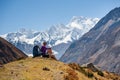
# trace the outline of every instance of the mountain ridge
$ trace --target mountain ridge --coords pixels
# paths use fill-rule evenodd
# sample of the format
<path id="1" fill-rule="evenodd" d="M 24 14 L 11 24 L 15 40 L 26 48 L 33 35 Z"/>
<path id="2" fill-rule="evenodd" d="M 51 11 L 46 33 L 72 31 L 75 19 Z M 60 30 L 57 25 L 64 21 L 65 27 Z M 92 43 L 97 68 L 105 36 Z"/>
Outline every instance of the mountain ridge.
<path id="1" fill-rule="evenodd" d="M 31 54 L 32 52 L 32 50 L 33 46 L 37 44 L 41 46 L 43 41 L 46 41 L 48 44 L 48 46 L 52 47 L 56 56 L 58 57 L 56 58 L 60 58 L 61 56 L 65 51 L 71 43 L 72 42 L 75 40 L 77 40 L 85 33 L 89 30 L 96 24 L 99 19 L 98 18 L 94 18 L 78 17 L 74 16 L 67 25 L 61 24 L 50 26 L 52 27 L 48 30 L 44 32 L 35 31 L 31 30 L 22 29 L 19 31 L 15 33 L 9 33 L 1 36 L 5 39 L 16 46 L 18 48 L 27 54 Z M 64 49 L 62 48 L 61 47 L 64 47 Z M 60 45 L 62 46 L 59 46 Z M 60 48 L 60 51 L 59 49 Z"/>
<path id="2" fill-rule="evenodd" d="M 1 66 L 1 63 L 0 65 L 0 80 L 97 80 L 95 79 L 100 80 L 120 80 L 120 76 L 115 74 L 104 71 L 103 72 L 98 69 L 91 63 L 86 66 L 81 67 L 79 64 L 73 63 L 66 64 L 60 61 L 52 59 L 53 58 L 47 58 L 39 57 L 31 58 L 33 57 L 28 57 L 14 46 L 5 40 L 1 38 L 0 39 L 0 61 L 0 63 L 2 58 L 3 60 L 3 57 L 5 61 L 6 57 L 8 59 L 6 60 L 14 58 L 10 55 L 16 56 L 18 58 L 15 60 L 10 61 L 8 62 L 10 63 L 6 62 Z M 7 51 L 8 52 L 8 56 L 2 56 L 1 57 L 1 53 L 4 55 L 7 53 L 4 51 Z M 24 56 L 19 58 L 20 55 L 24 55 Z M 3 51 L 6 53 L 2 53 L 1 51 Z M 7 47 L 8 49 L 5 48 Z M 18 54 L 19 56 L 16 55 Z M 7 44 L 9 45 L 6 45 Z"/>
<path id="3" fill-rule="evenodd" d="M 100 69 L 111 71 L 109 72 L 114 72 L 120 74 L 120 70 L 119 72 L 120 66 L 120 49 L 119 50 L 120 42 L 120 11 L 120 7 L 118 8 L 116 8 L 111 11 L 96 24 L 89 32 L 84 35 L 78 40 L 77 41 L 72 43 L 70 47 L 68 48 L 63 56 L 60 60 L 64 61 L 65 62 L 76 62 L 80 64 L 93 63 L 98 66 L 102 68 Z M 67 56 L 69 57 L 66 57 Z"/>
<path id="4" fill-rule="evenodd" d="M 13 45 L 2 38 L 0 36 L 0 63 L 1 65 L 4 64 L 8 63 L 12 61 L 23 59 L 27 57 L 27 55 L 26 55 L 20 50 Z"/>

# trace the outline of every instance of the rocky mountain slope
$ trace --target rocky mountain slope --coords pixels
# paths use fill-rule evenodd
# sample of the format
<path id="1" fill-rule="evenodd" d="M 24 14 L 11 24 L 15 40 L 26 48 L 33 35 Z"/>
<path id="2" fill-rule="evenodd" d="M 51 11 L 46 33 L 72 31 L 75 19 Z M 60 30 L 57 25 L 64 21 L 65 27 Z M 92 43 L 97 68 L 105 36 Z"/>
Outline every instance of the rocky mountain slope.
<path id="1" fill-rule="evenodd" d="M 28 56 L 26 55 L 20 50 L 13 45 L 2 38 L 0 36 L 0 64 L 3 64 L 13 61 L 25 58 Z"/>
<path id="2" fill-rule="evenodd" d="M 32 49 L 35 44 L 40 44 L 40 46 L 43 41 L 47 41 L 49 46 L 52 47 L 55 52 L 54 53 L 56 54 L 57 58 L 60 58 L 65 51 L 74 40 L 78 40 L 83 34 L 87 32 L 97 23 L 99 19 L 98 18 L 94 18 L 78 17 L 74 16 L 67 25 L 61 24 L 51 26 L 51 28 L 49 30 L 42 32 L 35 31 L 31 30 L 21 29 L 20 31 L 6 34 L 5 35 L 1 35 L 1 37 L 2 37 L 8 41 L 13 44 L 18 48 L 24 52 L 29 55 L 30 54 L 32 53 Z"/>
<path id="3" fill-rule="evenodd" d="M 101 68 L 101 69 L 111 71 L 109 72 L 114 72 L 120 74 L 120 7 L 118 8 L 116 8 L 111 11 L 96 24 L 94 28 L 92 28 L 89 32 L 84 35 L 77 41 L 72 43 L 68 49 L 67 49 L 65 53 L 61 58 L 60 60 L 64 62 L 76 62 L 81 64 L 92 63 L 93 63 Z"/>
<path id="4" fill-rule="evenodd" d="M 22 60 L 16 61 L 6 64 L 2 67 L 0 67 L 0 80 L 120 80 L 120 76 L 110 73 L 106 72 L 100 72 L 102 71 L 97 72 L 93 71 L 89 68 L 89 69 L 84 67 L 80 67 L 78 64 L 73 63 L 69 64 L 65 64 L 61 62 L 55 60 L 49 59 L 38 57 L 36 58 L 29 58 Z"/>

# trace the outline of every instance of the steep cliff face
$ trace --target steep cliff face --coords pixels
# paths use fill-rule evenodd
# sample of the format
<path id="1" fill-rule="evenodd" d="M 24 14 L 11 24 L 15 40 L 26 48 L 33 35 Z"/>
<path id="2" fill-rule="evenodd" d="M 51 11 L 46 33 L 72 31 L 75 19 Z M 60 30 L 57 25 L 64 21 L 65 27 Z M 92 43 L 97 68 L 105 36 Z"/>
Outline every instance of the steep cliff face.
<path id="1" fill-rule="evenodd" d="M 12 61 L 19 60 L 20 59 L 25 58 L 28 56 L 26 55 L 21 51 L 11 44 L 2 38 L 0 36 L 0 64 L 4 64 Z"/>
<path id="2" fill-rule="evenodd" d="M 93 28 L 87 33 L 77 41 L 71 44 L 71 45 L 67 50 L 63 56 L 62 56 L 60 60 L 66 62 L 76 62 L 81 64 L 92 63 L 93 63 L 98 66 L 102 68 L 103 70 L 107 70 L 111 72 L 115 72 L 120 74 L 120 8 L 116 8 L 111 11 L 96 24 L 94 28 Z"/>

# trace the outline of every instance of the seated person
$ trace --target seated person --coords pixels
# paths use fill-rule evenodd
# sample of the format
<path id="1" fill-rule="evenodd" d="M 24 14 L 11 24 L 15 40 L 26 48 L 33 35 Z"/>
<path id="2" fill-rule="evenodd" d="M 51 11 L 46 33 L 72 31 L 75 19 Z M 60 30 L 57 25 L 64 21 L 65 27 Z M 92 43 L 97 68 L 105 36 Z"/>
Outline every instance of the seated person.
<path id="1" fill-rule="evenodd" d="M 43 42 L 43 45 L 40 50 L 42 53 L 41 52 L 42 56 L 42 57 L 46 57 L 49 58 L 49 55 L 47 53 L 47 48 L 46 47 L 47 43 L 45 42 Z"/>
<path id="2" fill-rule="evenodd" d="M 41 56 L 40 51 L 40 49 L 38 45 L 35 45 L 33 48 L 33 58 L 40 56 Z"/>
<path id="3" fill-rule="evenodd" d="M 57 60 L 53 54 L 52 49 L 50 48 L 46 48 L 47 43 L 45 42 L 43 42 L 43 45 L 40 50 L 42 53 L 42 57 L 52 58 L 56 60 Z"/>

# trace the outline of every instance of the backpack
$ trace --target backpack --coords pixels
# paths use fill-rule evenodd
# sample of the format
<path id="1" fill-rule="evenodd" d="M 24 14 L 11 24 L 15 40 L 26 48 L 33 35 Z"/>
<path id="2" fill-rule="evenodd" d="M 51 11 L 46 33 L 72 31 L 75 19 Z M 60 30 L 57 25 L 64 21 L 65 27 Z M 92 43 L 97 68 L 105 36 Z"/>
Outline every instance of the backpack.
<path id="1" fill-rule="evenodd" d="M 40 49 L 38 45 L 35 45 L 33 48 L 33 57 L 41 56 L 41 54 Z"/>

